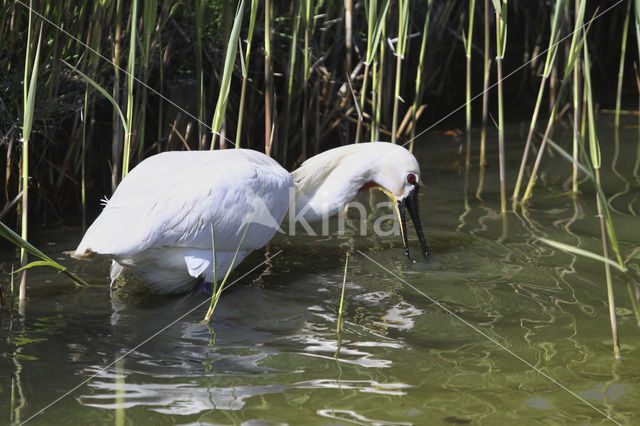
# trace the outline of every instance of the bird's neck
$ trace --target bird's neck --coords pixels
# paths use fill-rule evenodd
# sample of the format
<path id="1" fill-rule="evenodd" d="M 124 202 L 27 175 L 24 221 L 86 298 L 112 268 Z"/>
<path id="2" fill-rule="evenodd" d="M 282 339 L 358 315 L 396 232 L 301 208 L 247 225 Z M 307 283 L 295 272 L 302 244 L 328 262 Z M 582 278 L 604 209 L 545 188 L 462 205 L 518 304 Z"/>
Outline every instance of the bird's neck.
<path id="1" fill-rule="evenodd" d="M 298 169 L 292 173 L 295 186 L 295 190 L 290 205 L 290 214 L 311 223 L 336 214 L 357 195 L 360 190 L 378 185 L 368 177 L 369 173 L 366 163 L 360 164 L 342 153 L 333 151 L 326 152 L 314 157 L 306 162 Z"/>

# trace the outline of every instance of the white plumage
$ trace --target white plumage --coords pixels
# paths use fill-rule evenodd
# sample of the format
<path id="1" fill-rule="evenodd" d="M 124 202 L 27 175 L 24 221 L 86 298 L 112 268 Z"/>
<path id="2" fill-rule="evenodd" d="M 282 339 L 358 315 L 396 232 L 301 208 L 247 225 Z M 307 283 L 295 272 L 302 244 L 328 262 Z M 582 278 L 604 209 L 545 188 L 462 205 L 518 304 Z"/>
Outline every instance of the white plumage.
<path id="1" fill-rule="evenodd" d="M 74 255 L 79 258 L 90 257 L 97 254 L 110 256 L 113 260 L 111 271 L 112 284 L 125 267 L 130 269 L 157 293 L 177 293 L 188 291 L 200 277 L 211 282 L 213 278 L 212 223 L 215 233 L 217 274 L 222 277 L 231 266 L 235 268 L 251 251 L 261 248 L 275 235 L 289 207 L 291 190 L 295 186 L 295 216 L 311 222 L 337 213 L 363 188 L 378 187 L 397 203 L 405 250 L 409 256 L 404 213 L 406 204 L 414 222 L 425 257 L 429 255 L 419 221 L 417 200 L 419 167 L 415 157 L 404 148 L 387 143 L 374 142 L 336 148 L 322 153 L 308 160 L 291 175 L 274 160 L 260 152 L 242 149 L 161 153 L 144 160 L 124 178 L 100 215 L 86 232 Z M 233 266 L 231 262 L 238 245 L 241 249 Z M 240 246 L 242 235 L 249 222 L 246 238 Z"/>
<path id="2" fill-rule="evenodd" d="M 195 279 L 201 276 L 210 282 L 213 277 L 213 263 L 211 229 L 212 221 L 215 232 L 218 275 L 223 276 L 229 267 L 247 223 L 251 222 L 236 261 L 236 266 L 252 251 L 263 247 L 273 236 L 278 229 L 255 220 L 256 217 L 272 217 L 280 224 L 288 208 L 289 190 L 292 185 L 291 175 L 274 160 L 259 152 L 248 150 L 224 150 L 216 151 L 169 152 L 158 154 L 143 161 L 124 178 L 100 215 L 87 231 L 75 253 L 75 257 L 86 257 L 95 253 L 113 256 L 112 280 L 116 279 L 121 266 L 129 267 L 157 293 L 178 293 L 190 289 Z"/>

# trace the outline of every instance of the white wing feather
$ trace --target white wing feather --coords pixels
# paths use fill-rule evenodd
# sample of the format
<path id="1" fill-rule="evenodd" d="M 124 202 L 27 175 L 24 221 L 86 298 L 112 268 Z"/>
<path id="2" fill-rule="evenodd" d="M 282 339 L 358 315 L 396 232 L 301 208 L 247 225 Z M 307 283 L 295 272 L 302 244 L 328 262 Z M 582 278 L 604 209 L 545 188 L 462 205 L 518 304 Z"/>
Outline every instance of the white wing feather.
<path id="1" fill-rule="evenodd" d="M 150 271 L 139 271 L 146 275 L 159 275 L 152 270 L 162 268 L 163 262 L 160 258 L 164 251 L 166 267 L 172 270 L 182 267 L 186 276 L 196 277 L 212 268 L 211 222 L 214 226 L 219 272 L 225 273 L 231 258 L 224 253 L 234 253 L 238 246 L 246 224 L 252 222 L 243 243 L 235 266 L 251 251 L 262 247 L 273 237 L 288 208 L 289 189 L 293 184 L 290 174 L 272 159 L 261 153 L 249 150 L 225 150 L 221 151 L 169 152 L 156 155 L 142 162 L 127 175 L 115 192 L 100 215 L 87 231 L 74 255 L 81 256 L 91 253 L 113 255 L 119 263 L 140 268 L 148 264 Z M 255 221 L 256 216 L 264 219 Z"/>

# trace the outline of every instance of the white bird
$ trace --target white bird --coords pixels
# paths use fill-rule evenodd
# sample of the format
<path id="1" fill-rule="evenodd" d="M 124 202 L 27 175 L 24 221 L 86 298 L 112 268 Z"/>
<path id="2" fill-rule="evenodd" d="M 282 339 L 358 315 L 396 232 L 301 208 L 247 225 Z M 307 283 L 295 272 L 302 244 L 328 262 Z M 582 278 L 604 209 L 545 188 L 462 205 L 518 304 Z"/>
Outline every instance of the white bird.
<path id="1" fill-rule="evenodd" d="M 396 202 L 405 253 L 409 255 L 404 211 L 409 209 L 425 258 L 430 257 L 421 227 L 418 210 L 419 166 L 414 156 L 403 147 L 383 142 L 372 142 L 345 146 L 329 150 L 311 158 L 290 174 L 273 159 L 257 151 L 242 149 L 167 152 L 155 155 L 141 162 L 124 178 L 103 210 L 87 231 L 73 255 L 78 258 L 87 258 L 98 254 L 112 257 L 111 278 L 112 284 L 125 267 L 129 269 L 157 293 L 180 293 L 190 290 L 201 278 L 210 283 L 213 279 L 212 225 L 215 236 L 217 274 L 222 277 L 230 267 L 234 268 L 251 252 L 264 246 L 275 235 L 290 205 L 295 209 L 295 217 L 311 222 L 336 214 L 363 189 L 377 187 Z M 237 260 L 232 264 L 233 256 L 240 245 Z M 247 226 L 246 237 L 241 240 Z"/>

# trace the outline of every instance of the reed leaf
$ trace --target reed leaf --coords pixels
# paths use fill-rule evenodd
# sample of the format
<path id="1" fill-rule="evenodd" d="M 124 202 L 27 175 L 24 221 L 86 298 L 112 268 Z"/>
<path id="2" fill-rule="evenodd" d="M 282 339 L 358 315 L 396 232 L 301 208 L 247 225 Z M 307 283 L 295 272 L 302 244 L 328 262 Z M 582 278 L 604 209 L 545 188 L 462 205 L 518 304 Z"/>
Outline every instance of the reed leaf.
<path id="1" fill-rule="evenodd" d="M 257 210 L 254 209 L 253 215 L 246 225 L 229 267 L 219 287 L 217 285 L 217 264 L 215 250 L 215 234 L 213 222 L 211 222 L 212 238 L 212 245 L 214 264 L 213 266 L 214 270 L 214 276 L 213 291 L 209 308 L 204 318 L 204 322 L 208 322 L 210 321 L 216 307 L 221 294 L 228 279 L 235 263 L 237 256 L 245 238 L 249 227 L 252 223 L 252 219 Z"/>
<path id="2" fill-rule="evenodd" d="M 544 238 L 539 238 L 539 240 L 551 246 L 567 252 L 600 261 L 609 265 L 622 272 L 627 271 L 617 263 L 611 260 L 600 255 L 577 247 L 562 243 L 552 240 Z"/>
<path id="3" fill-rule="evenodd" d="M 502 69 L 502 62 L 506 46 L 507 24 L 507 0 L 493 0 L 494 6 L 496 10 L 496 58 L 497 68 L 498 100 L 498 138 L 499 160 L 499 178 L 500 200 L 501 212 L 505 213 L 506 209 L 505 174 L 504 130 L 503 98 Z"/>
<path id="4" fill-rule="evenodd" d="M 601 154 L 595 125 L 594 108 L 592 96 L 591 75 L 590 69 L 591 65 L 588 50 L 587 40 L 585 35 L 583 47 L 585 64 L 584 69 L 584 74 L 585 78 L 588 107 L 587 109 L 588 115 L 589 143 L 591 161 L 594 169 L 599 169 L 601 165 Z"/>
<path id="5" fill-rule="evenodd" d="M 499 59 L 503 59 L 506 48 L 507 32 L 507 0 L 492 0 L 496 13 L 496 22 L 497 50 L 496 57 Z"/>
<path id="6" fill-rule="evenodd" d="M 377 54 L 378 48 L 385 23 L 390 1 L 384 0 L 379 14 L 378 11 L 377 0 L 365 0 L 365 13 L 367 17 L 367 46 L 365 60 L 365 68 L 362 86 L 360 93 L 360 111 L 364 114 L 366 101 L 368 76 L 370 68 Z M 357 126 L 355 143 L 360 142 L 360 137 L 362 120 L 360 119 Z"/>
<path id="7" fill-rule="evenodd" d="M 411 133 L 409 151 L 413 151 L 416 127 L 416 113 L 422 101 L 423 89 L 423 81 L 424 59 L 426 56 L 426 50 L 428 35 L 428 31 L 432 8 L 433 4 L 433 0 L 428 0 L 427 5 L 427 11 L 422 31 L 422 35 L 420 51 L 416 73 L 415 92 L 414 101 L 411 116 Z"/>
<path id="8" fill-rule="evenodd" d="M 238 119 L 236 133 L 236 141 L 235 148 L 239 149 L 241 145 L 243 120 L 244 114 L 244 109 L 248 76 L 248 72 L 251 55 L 251 48 L 257 13 L 258 0 L 252 0 L 251 4 L 249 25 L 247 37 L 247 45 L 242 70 L 242 77 L 243 77 L 240 101 L 238 113 Z"/>
<path id="9" fill-rule="evenodd" d="M 265 0 L 264 5 L 264 51 L 265 55 L 264 62 L 264 104 L 265 108 L 264 121 L 264 145 L 266 154 L 270 156 L 270 151 L 272 138 L 273 114 L 272 108 L 273 86 L 272 48 L 271 46 L 272 28 L 272 12 L 273 5 L 271 0 Z M 304 158 L 306 151 L 306 129 L 304 125 L 307 116 L 303 117 L 303 145 L 302 149 Z M 309 55 L 308 42 L 308 32 L 305 35 L 305 43 L 306 51 L 305 55 Z M 305 103 L 307 86 L 305 83 Z"/>
<path id="10" fill-rule="evenodd" d="M 138 145 L 137 162 L 141 161 L 144 148 L 145 135 L 148 92 L 147 88 L 150 70 L 151 50 L 154 30 L 156 26 L 158 0 L 144 0 L 143 11 L 143 50 L 142 48 L 143 75 L 141 88 L 142 94 L 142 99 L 139 106 L 138 112 L 139 116 L 138 123 Z"/>
<path id="11" fill-rule="evenodd" d="M 584 39 L 589 32 L 591 23 L 584 30 L 584 37 L 580 37 L 583 32 L 579 30 L 583 25 L 585 0 L 580 0 L 579 12 L 574 27 L 574 31 L 572 37 L 571 50 L 568 60 L 566 64 L 561 86 L 553 106 L 542 141 L 541 145 L 536 158 L 529 180 L 522 198 L 521 202 L 528 200 L 532 195 L 533 188 L 537 177 L 537 173 L 546 145 L 550 133 L 554 122 L 566 88 L 566 82 L 574 67 L 577 61 L 578 55 L 581 50 Z M 514 192 L 514 202 L 517 201 L 518 194 Z"/>
<path id="12" fill-rule="evenodd" d="M 342 327 L 342 320 L 344 300 L 345 293 L 346 281 L 348 265 L 349 257 L 348 251 L 346 254 L 343 278 L 342 288 L 340 302 L 338 312 L 338 318 L 336 327 L 336 331 L 339 332 Z"/>
<path id="13" fill-rule="evenodd" d="M 121 180 L 127 175 L 129 171 L 130 156 L 132 137 L 133 118 L 134 110 L 134 101 L 133 88 L 135 80 L 134 76 L 135 72 L 136 47 L 137 39 L 137 18 L 138 0 L 133 0 L 130 33 L 129 52 L 127 66 L 127 124 L 128 130 L 125 134 L 123 149 L 122 168 Z"/>
<path id="14" fill-rule="evenodd" d="M 74 274 L 67 270 L 67 268 L 56 262 L 30 243 L 21 237 L 2 222 L 0 222 L 0 236 L 4 238 L 14 245 L 27 252 L 43 260 L 40 261 L 36 261 L 24 266 L 15 272 L 14 273 L 37 266 L 45 266 L 54 268 L 62 272 L 78 284 L 83 285 L 88 285 L 85 281 L 78 277 Z"/>
<path id="15" fill-rule="evenodd" d="M 237 8 L 231 33 L 228 41 L 220 86 L 219 94 L 212 122 L 212 131 L 214 134 L 210 149 L 214 149 L 216 136 L 221 129 L 227 105 L 229 92 L 233 71 L 237 49 L 239 35 L 243 16 L 245 0 L 241 0 Z"/>
<path id="16" fill-rule="evenodd" d="M 635 25 L 636 35 L 637 48 L 639 57 L 640 57 L 640 0 L 634 0 L 634 16 L 635 20 L 634 21 Z M 640 102 L 638 107 L 640 112 Z M 640 119 L 640 113 L 639 115 L 639 121 Z"/>
<path id="17" fill-rule="evenodd" d="M 396 63 L 395 88 L 394 103 L 392 126 L 392 138 L 391 142 L 395 144 L 397 139 L 398 117 L 398 112 L 400 96 L 401 72 L 402 61 L 405 53 L 407 41 L 407 32 L 409 17 L 409 0 L 399 0 L 398 9 L 399 14 L 398 27 L 398 33 L 397 42 L 395 47 Z"/>
<path id="18" fill-rule="evenodd" d="M 198 114 L 198 147 L 203 148 L 206 138 L 204 123 L 205 117 L 205 109 L 204 78 L 202 45 L 204 13 L 207 2 L 206 0 L 195 0 L 195 27 L 196 31 L 195 44 L 195 54 L 196 76 L 198 78 L 199 86 L 197 102 Z"/>
<path id="19" fill-rule="evenodd" d="M 533 112 L 523 154 L 512 197 L 514 204 L 518 197 L 533 137 L 534 132 L 537 124 L 537 120 L 545 89 L 546 83 L 554 63 L 557 51 L 557 44 L 560 34 L 560 18 L 562 15 L 562 7 L 565 0 L 558 0 L 552 14 L 551 25 L 551 35 L 547 52 L 544 69 L 541 80 L 535 106 Z"/>
<path id="20" fill-rule="evenodd" d="M 127 121 L 121 109 L 118 104 L 112 96 L 94 80 L 72 65 L 62 59 L 63 63 L 70 68 L 75 72 L 81 76 L 86 82 L 90 84 L 108 100 L 112 105 L 117 112 L 120 118 L 120 122 L 122 126 L 125 133 L 129 132 L 129 128 L 127 124 Z"/>
<path id="21" fill-rule="evenodd" d="M 470 146 L 471 130 L 471 69 L 471 52 L 473 40 L 473 29 L 475 10 L 475 0 L 469 0 L 468 25 L 468 31 L 467 35 L 463 34 L 463 41 L 465 49 L 466 63 L 466 81 L 465 104 L 467 142 L 467 148 Z M 467 166 L 469 165 L 470 149 L 467 150 L 466 161 Z"/>
<path id="22" fill-rule="evenodd" d="M 621 44 L 618 77 L 618 82 L 616 94 L 616 103 L 614 124 L 617 130 L 619 126 L 620 120 L 621 98 L 624 74 L 624 70 L 628 32 L 630 17 L 631 5 L 632 1 L 628 0 L 626 14 L 624 20 L 621 42 Z"/>

